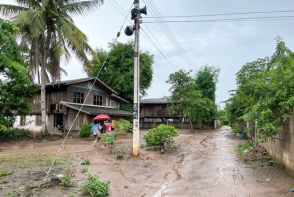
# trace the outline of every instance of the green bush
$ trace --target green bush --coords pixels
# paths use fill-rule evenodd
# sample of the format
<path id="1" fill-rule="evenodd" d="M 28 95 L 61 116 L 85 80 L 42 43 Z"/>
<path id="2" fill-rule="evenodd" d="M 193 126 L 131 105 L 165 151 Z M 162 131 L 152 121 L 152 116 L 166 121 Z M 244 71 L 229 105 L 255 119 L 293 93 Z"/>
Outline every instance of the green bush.
<path id="1" fill-rule="evenodd" d="M 91 134 L 91 126 L 92 128 L 91 124 L 85 124 L 81 126 L 80 135 L 80 137 L 85 138 L 90 136 Z"/>
<path id="2" fill-rule="evenodd" d="M 0 125 L 0 140 L 6 140 L 19 139 L 30 138 L 31 136 L 30 132 L 28 130 L 15 128 L 8 128 L 2 125 Z"/>
<path id="3" fill-rule="evenodd" d="M 68 174 L 67 174 L 61 178 L 61 180 L 60 184 L 62 187 L 69 188 L 73 186 L 72 176 Z"/>
<path id="4" fill-rule="evenodd" d="M 238 153 L 244 153 L 248 152 L 252 149 L 253 145 L 253 141 L 251 140 L 247 141 L 245 144 L 241 145 L 238 145 L 237 150 Z"/>
<path id="5" fill-rule="evenodd" d="M 173 136 L 174 137 L 178 136 L 178 132 L 176 128 L 172 126 L 168 126 L 162 124 L 157 127 L 149 130 L 144 136 L 145 141 L 146 139 L 147 146 L 150 146 L 157 147 L 163 150 L 165 149 L 165 145 L 168 145 L 174 142 Z"/>
<path id="6" fill-rule="evenodd" d="M 129 132 L 132 128 L 133 127 L 131 123 L 130 122 L 130 121 L 124 119 L 120 119 L 116 121 L 114 121 L 113 126 L 115 129 L 116 133 L 120 134 L 121 133 L 125 133 Z"/>
<path id="7" fill-rule="evenodd" d="M 102 134 L 101 138 L 101 142 L 104 142 L 108 144 L 112 144 L 111 145 L 115 143 L 116 137 L 115 133 L 111 132 L 112 133 L 106 133 Z"/>
<path id="8" fill-rule="evenodd" d="M 108 195 L 109 193 L 109 187 L 107 183 L 100 181 L 98 177 L 90 174 L 87 174 L 87 178 L 85 182 L 83 183 L 82 188 L 82 192 L 86 195 L 88 195 L 92 197 L 104 197 Z"/>

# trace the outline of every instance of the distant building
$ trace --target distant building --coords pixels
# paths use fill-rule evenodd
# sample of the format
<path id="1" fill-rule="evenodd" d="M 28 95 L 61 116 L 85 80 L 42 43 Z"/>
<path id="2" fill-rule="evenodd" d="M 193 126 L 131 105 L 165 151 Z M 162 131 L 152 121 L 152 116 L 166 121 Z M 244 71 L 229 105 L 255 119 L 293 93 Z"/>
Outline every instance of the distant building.
<path id="1" fill-rule="evenodd" d="M 191 123 L 190 123 L 188 118 L 186 117 L 171 115 L 169 112 L 168 108 L 172 103 L 172 102 L 169 97 L 164 97 L 162 98 L 154 98 L 144 99 L 140 101 L 140 118 L 141 128 L 146 129 L 154 128 L 155 127 L 161 124 L 173 125 L 177 128 L 182 129 L 190 129 L 191 127 Z M 213 123 L 208 123 L 204 125 L 204 128 L 213 128 Z M 194 128 L 198 128 L 198 126 L 196 122 L 192 122 Z"/>
<path id="2" fill-rule="evenodd" d="M 179 122 L 183 119 L 181 117 L 177 117 L 171 116 L 168 110 L 168 106 L 172 103 L 169 98 L 170 97 L 164 97 L 162 98 L 154 98 L 144 99 L 140 101 L 140 115 L 141 127 L 147 129 L 152 128 L 160 124 L 165 124 L 177 122 Z"/>
<path id="3" fill-rule="evenodd" d="M 90 123 L 97 114 L 108 114 L 112 119 L 127 118 L 132 116 L 132 113 L 118 109 L 122 103 L 127 103 L 129 102 L 119 96 L 117 92 L 100 80 L 97 79 L 90 94 L 89 91 L 93 84 L 95 78 L 84 78 L 82 79 L 70 80 L 46 84 L 46 101 L 47 123 L 47 128 L 49 132 L 57 129 L 58 125 L 63 125 L 65 128 L 69 128 L 73 122 L 82 104 L 85 103 L 72 129 L 73 130 L 79 130 L 82 124 Z M 14 127 L 23 127 L 29 129 L 37 126 L 41 126 L 41 113 L 40 94 L 33 96 L 32 103 L 32 113 L 26 116 L 18 116 L 14 124 Z M 89 95 L 86 101 L 85 100 L 88 93 Z"/>

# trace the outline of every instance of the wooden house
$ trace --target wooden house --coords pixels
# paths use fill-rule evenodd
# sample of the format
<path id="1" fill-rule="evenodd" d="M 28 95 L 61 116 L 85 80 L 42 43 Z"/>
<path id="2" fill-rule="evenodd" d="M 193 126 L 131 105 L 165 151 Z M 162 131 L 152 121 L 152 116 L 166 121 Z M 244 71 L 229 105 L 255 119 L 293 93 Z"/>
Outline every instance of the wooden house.
<path id="1" fill-rule="evenodd" d="M 46 84 L 46 96 L 47 128 L 49 132 L 57 129 L 58 125 L 62 125 L 68 129 L 76 118 L 75 124 L 73 125 L 72 130 L 80 130 L 81 125 L 92 122 L 94 117 L 99 114 L 108 114 L 112 119 L 127 118 L 132 116 L 132 113 L 126 111 L 120 110 L 120 104 L 129 102 L 119 96 L 117 92 L 107 85 L 102 81 L 98 79 L 95 81 L 95 78 L 84 78 L 82 79 L 70 80 Z M 37 126 L 41 126 L 41 114 L 40 93 L 32 98 L 32 112 L 30 115 L 17 117 L 14 127 L 23 127 L 30 129 Z M 77 115 L 77 114 L 81 107 L 81 113 Z M 92 91 L 89 91 L 93 85 Z M 93 86 L 94 80 L 95 84 Z"/>

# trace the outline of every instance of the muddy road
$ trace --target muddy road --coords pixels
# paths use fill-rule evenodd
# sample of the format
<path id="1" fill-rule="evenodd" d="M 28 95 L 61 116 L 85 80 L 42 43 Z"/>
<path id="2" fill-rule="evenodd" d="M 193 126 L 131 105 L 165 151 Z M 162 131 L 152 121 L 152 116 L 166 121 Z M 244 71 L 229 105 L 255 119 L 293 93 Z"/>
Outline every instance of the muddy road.
<path id="1" fill-rule="evenodd" d="M 53 186 L 41 188 L 35 188 L 31 185 L 36 185 L 44 175 L 61 140 L 40 142 L 29 141 L 0 144 L 0 170 L 13 171 L 12 175 L 0 178 L 0 196 L 6 196 L 10 194 L 24 196 L 81 196 L 80 186 L 85 178 L 84 172 L 86 167 L 88 172 L 98 175 L 100 179 L 110 182 L 110 196 L 117 197 L 136 197 L 187 196 L 241 196 L 294 196 L 289 190 L 293 187 L 294 181 L 293 177 L 278 167 L 274 166 L 247 164 L 240 160 L 235 152 L 236 146 L 243 142 L 237 139 L 232 139 L 229 128 L 215 131 L 196 133 L 183 132 L 176 138 L 177 150 L 163 154 L 153 151 L 142 150 L 139 158 L 134 158 L 129 155 L 131 148 L 131 139 L 120 139 L 112 149 L 103 145 L 93 147 L 91 140 L 69 139 L 65 147 L 58 156 L 59 162 L 54 168 L 52 174 L 62 173 L 66 170 L 72 173 L 75 186 L 70 189 L 64 189 L 59 186 Z M 85 166 L 81 164 L 87 159 L 91 165 Z M 123 155 L 123 160 L 117 160 L 117 155 Z"/>

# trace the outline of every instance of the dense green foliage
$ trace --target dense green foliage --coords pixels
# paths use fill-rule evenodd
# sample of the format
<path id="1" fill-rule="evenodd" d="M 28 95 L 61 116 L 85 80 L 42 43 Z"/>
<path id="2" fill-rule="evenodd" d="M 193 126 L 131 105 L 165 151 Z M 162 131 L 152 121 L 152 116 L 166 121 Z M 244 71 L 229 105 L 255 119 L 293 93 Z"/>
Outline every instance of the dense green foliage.
<path id="1" fill-rule="evenodd" d="M 113 145 L 115 143 L 116 137 L 115 133 L 113 132 L 109 132 L 111 133 L 106 133 L 102 134 L 101 138 L 101 142 L 107 143 L 109 145 Z"/>
<path id="2" fill-rule="evenodd" d="M 239 129 L 241 123 L 245 121 L 252 122 L 259 128 L 259 137 L 265 138 L 277 133 L 279 129 L 289 118 L 292 114 L 293 110 L 294 98 L 294 54 L 291 50 L 287 48 L 282 40 L 278 39 L 275 53 L 270 57 L 262 59 L 258 59 L 252 62 L 245 64 L 237 74 L 237 89 L 232 94 L 230 99 L 229 99 L 225 108 L 227 116 L 231 124 L 235 129 Z"/>
<path id="3" fill-rule="evenodd" d="M 31 136 L 30 132 L 27 130 L 20 129 L 14 128 L 8 128 L 2 125 L 0 125 L 0 140 L 12 140 L 19 139 L 30 138 Z"/>
<path id="4" fill-rule="evenodd" d="M 173 142 L 174 142 L 173 136 L 174 137 L 178 136 L 178 132 L 176 128 L 172 126 L 168 126 L 162 124 L 157 127 L 149 130 L 144 136 L 145 141 L 146 139 L 147 146 L 157 147 L 161 149 L 164 149 L 166 146 L 167 145 Z"/>
<path id="5" fill-rule="evenodd" d="M 171 74 L 167 82 L 172 85 L 170 89 L 171 93 L 171 98 L 172 104 L 169 108 L 170 113 L 175 116 L 179 117 L 186 117 L 190 119 L 191 125 L 191 129 L 194 130 L 192 122 L 197 122 L 200 128 L 206 123 L 208 123 L 214 120 L 216 116 L 215 93 L 217 79 L 219 70 L 213 67 L 206 66 L 197 72 L 195 76 L 191 76 L 191 71 L 187 71 L 181 70 Z"/>
<path id="6" fill-rule="evenodd" d="M 228 118 L 227 111 L 223 109 L 221 109 L 217 111 L 217 117 L 221 124 L 222 125 L 229 125 L 230 123 L 229 119 Z"/>
<path id="7" fill-rule="evenodd" d="M 18 45 L 16 42 L 15 37 L 18 30 L 16 26 L 0 19 L 0 41 L 1 45 L 0 50 L 0 88 L 1 92 L 0 97 L 0 124 L 5 125 L 9 127 L 13 124 L 15 116 L 20 115 L 28 114 L 30 112 L 31 108 L 27 101 L 36 91 L 36 87 L 32 83 L 30 79 L 28 74 L 28 70 L 23 61 L 20 54 Z"/>
<path id="8" fill-rule="evenodd" d="M 215 101 L 215 99 L 216 85 L 219 71 L 220 70 L 213 67 L 207 66 L 205 66 L 199 70 L 196 74 L 195 81 L 197 88 L 197 89 L 201 91 L 203 97 L 207 98 L 213 101 Z"/>
<path id="9" fill-rule="evenodd" d="M 65 188 L 68 188 L 73 187 L 74 184 L 73 183 L 72 176 L 69 174 L 64 175 L 66 176 L 61 177 L 60 181 L 61 179 L 60 185 Z"/>
<path id="10" fill-rule="evenodd" d="M 105 68 L 100 72 L 99 78 L 112 88 L 119 93 L 120 96 L 132 103 L 133 99 L 133 70 L 134 60 L 133 56 L 134 52 L 133 42 L 125 43 L 116 43 L 110 45 L 111 49 L 110 51 L 100 50 L 97 51 L 97 55 L 100 61 L 101 62 L 94 61 L 88 71 L 88 75 L 92 77 L 97 76 L 97 73 L 100 71 L 101 67 L 107 56 L 110 53 L 109 57 L 105 63 Z M 153 56 L 146 52 L 140 52 L 140 92 L 144 95 L 146 90 L 150 87 L 152 79 L 153 73 L 152 65 L 153 63 Z"/>
<path id="11" fill-rule="evenodd" d="M 103 182 L 99 180 L 99 178 L 93 175 L 89 174 L 87 175 L 87 179 L 82 186 L 82 190 L 84 194 L 93 197 L 104 197 L 108 195 L 109 193 L 109 188 L 108 184 Z"/>
<path id="12" fill-rule="evenodd" d="M 113 128 L 114 128 L 116 133 L 118 134 L 123 133 L 128 133 L 133 127 L 132 123 L 128 120 L 124 119 L 120 119 L 113 122 Z"/>
<path id="13" fill-rule="evenodd" d="M 91 126 L 92 128 L 91 124 L 85 124 L 81 126 L 80 133 L 79 132 L 80 137 L 85 138 L 90 136 L 91 134 Z"/>

